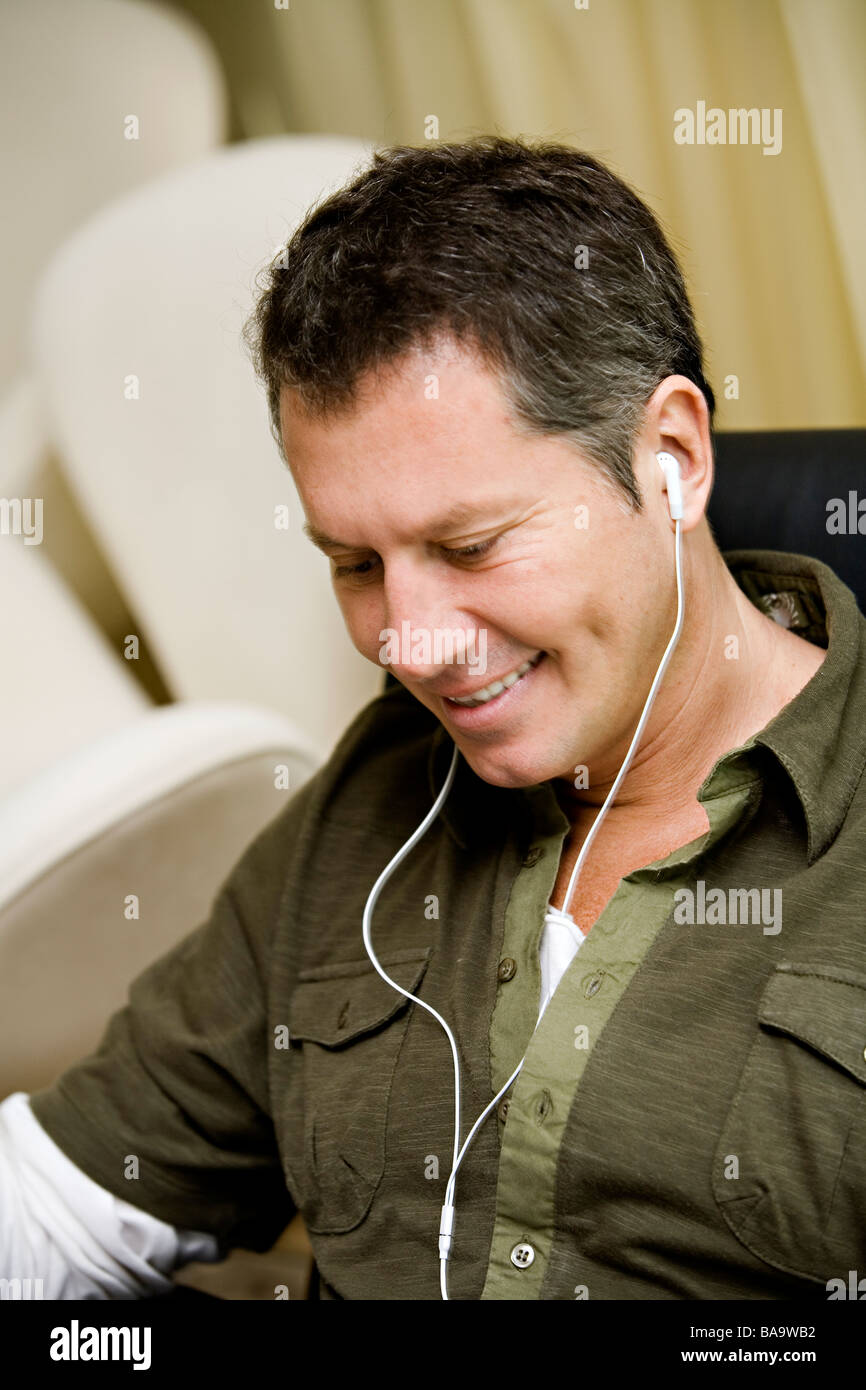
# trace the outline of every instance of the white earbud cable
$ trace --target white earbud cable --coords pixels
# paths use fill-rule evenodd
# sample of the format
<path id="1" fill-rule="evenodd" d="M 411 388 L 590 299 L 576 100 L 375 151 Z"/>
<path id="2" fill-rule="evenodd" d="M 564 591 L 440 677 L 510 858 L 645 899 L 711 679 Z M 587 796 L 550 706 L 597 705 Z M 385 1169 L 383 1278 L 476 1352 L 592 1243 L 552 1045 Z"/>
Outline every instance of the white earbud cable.
<path id="1" fill-rule="evenodd" d="M 624 760 L 603 804 L 588 833 L 571 874 L 562 909 L 550 910 L 569 919 L 568 908 L 580 871 L 599 828 L 628 771 L 645 727 L 660 685 L 674 650 L 679 640 L 683 624 L 684 606 L 681 547 L 681 523 L 678 518 L 675 522 L 675 557 L 677 588 L 677 613 L 674 629 L 657 670 L 642 712 Z"/>
<path id="2" fill-rule="evenodd" d="M 387 975 L 375 955 L 371 941 L 372 913 L 381 890 L 396 869 L 430 828 L 450 792 L 455 776 L 459 751 L 455 743 L 452 759 L 443 787 L 421 823 L 380 874 L 369 894 L 363 915 L 363 939 L 368 956 L 381 977 L 403 996 L 424 1008 L 441 1024 L 449 1040 L 453 1060 L 455 1091 L 452 1166 L 441 1211 L 439 1240 L 440 1288 L 442 1299 L 448 1302 L 447 1265 L 453 1241 L 457 1173 L 470 1144 L 484 1121 L 516 1079 L 525 1061 L 526 1053 L 505 1084 L 480 1114 L 460 1148 L 460 1083 L 457 1047 L 453 1032 L 443 1017 L 432 1006 L 403 988 Z M 627 772 L 643 732 L 660 684 L 681 634 L 684 610 L 681 546 L 681 521 L 675 519 L 675 557 L 677 588 L 677 616 L 674 630 L 662 657 L 625 758 L 582 847 L 570 878 L 562 909 L 548 908 L 544 921 L 564 920 L 574 926 L 567 909 L 590 846 Z M 552 995 L 548 994 L 541 1008 L 533 1033 L 537 1030 Z"/>

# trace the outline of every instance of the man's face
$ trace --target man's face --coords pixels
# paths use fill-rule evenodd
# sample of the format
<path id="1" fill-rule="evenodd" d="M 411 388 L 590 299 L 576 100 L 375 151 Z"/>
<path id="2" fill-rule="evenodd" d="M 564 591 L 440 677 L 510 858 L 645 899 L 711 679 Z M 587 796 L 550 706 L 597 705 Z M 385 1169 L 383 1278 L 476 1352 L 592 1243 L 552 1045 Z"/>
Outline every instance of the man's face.
<path id="1" fill-rule="evenodd" d="M 290 390 L 282 391 L 282 431 L 286 454 L 312 532 L 329 555 L 335 592 L 352 642 L 365 657 L 388 668 L 440 720 L 478 776 L 497 786 L 526 786 L 559 776 L 573 782 L 576 767 L 586 765 L 591 786 L 615 776 L 675 619 L 671 524 L 658 504 L 632 514 L 623 497 L 561 437 L 530 437 L 516 427 L 495 376 L 471 353 L 449 344 L 434 353 L 411 353 L 385 372 L 364 379 L 353 411 L 326 422 L 311 420 Z M 486 633 L 486 667 L 457 659 L 444 640 L 435 651 L 435 633 Z M 529 663 L 521 677 L 475 708 L 452 700 L 474 696 Z M 381 660 L 386 630 L 402 635 L 406 623 L 411 636 L 427 631 L 430 642 L 396 642 Z M 647 448 L 635 467 L 639 488 L 647 481 L 655 457 Z"/>

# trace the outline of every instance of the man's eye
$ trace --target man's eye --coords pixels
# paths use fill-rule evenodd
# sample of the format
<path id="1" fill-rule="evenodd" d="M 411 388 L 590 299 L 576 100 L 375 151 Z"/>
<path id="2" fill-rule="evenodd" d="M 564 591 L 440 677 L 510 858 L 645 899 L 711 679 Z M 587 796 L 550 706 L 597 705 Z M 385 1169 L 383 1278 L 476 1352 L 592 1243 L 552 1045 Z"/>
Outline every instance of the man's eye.
<path id="1" fill-rule="evenodd" d="M 370 568 L 378 562 L 378 560 L 366 560 L 355 565 L 347 566 L 336 566 L 333 572 L 335 578 L 364 577 L 370 573 Z"/>
<path id="2" fill-rule="evenodd" d="M 374 559 L 366 560 L 353 565 L 335 565 L 333 574 L 336 579 L 359 578 L 364 578 L 368 577 L 376 565 L 380 564 L 378 557 Z M 451 549 L 442 547 L 445 554 L 450 557 L 468 560 L 479 558 L 490 550 L 498 538 L 494 536 L 486 541 L 467 547 Z"/>
<path id="3" fill-rule="evenodd" d="M 469 547 L 451 550 L 446 550 L 446 554 L 460 558 L 467 559 L 476 558 L 485 554 L 494 544 L 498 538 L 494 536 L 486 541 L 474 545 Z"/>

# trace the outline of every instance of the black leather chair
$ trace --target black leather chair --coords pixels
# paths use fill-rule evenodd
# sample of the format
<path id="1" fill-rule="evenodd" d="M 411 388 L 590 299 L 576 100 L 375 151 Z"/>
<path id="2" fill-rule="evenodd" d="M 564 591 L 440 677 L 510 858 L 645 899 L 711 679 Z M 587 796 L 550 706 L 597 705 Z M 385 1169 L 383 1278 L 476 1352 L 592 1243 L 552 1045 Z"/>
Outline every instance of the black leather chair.
<path id="1" fill-rule="evenodd" d="M 828 565 L 856 595 L 861 611 L 866 612 L 866 429 L 718 433 L 715 437 L 716 478 L 708 509 L 709 520 L 720 550 L 765 549 L 807 555 Z M 843 510 L 847 526 L 853 518 L 855 529 L 838 534 L 828 528 L 839 510 Z M 862 516 L 858 516 L 857 504 L 863 502 Z"/>

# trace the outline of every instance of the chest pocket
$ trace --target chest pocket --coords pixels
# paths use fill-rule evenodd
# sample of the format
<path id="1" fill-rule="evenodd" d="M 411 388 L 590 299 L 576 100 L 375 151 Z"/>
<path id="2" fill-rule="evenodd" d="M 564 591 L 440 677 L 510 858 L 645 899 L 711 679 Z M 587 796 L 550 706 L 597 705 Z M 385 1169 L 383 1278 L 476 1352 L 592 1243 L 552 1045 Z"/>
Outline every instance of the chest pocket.
<path id="1" fill-rule="evenodd" d="M 826 1284 L 830 1278 L 847 1278 L 849 1269 L 866 1270 L 866 975 L 819 964 L 779 964 L 767 982 L 758 1010 L 760 1030 L 752 1046 L 716 1152 L 713 1176 L 713 1194 L 731 1230 L 752 1253 L 777 1268 Z"/>
<path id="2" fill-rule="evenodd" d="M 385 1169 L 386 1135 L 392 1081 L 414 1005 L 382 980 L 367 958 L 302 973 L 291 999 L 289 1027 L 292 1047 L 302 1049 L 303 1090 L 288 1128 L 294 1131 L 292 1170 L 297 1190 L 296 1199 L 311 1232 L 336 1233 L 350 1230 L 365 1217 Z M 425 973 L 431 952 L 399 951 L 378 957 L 384 970 L 405 989 L 415 994 Z"/>

